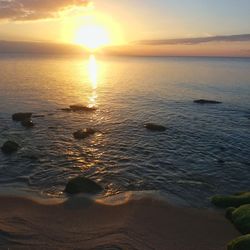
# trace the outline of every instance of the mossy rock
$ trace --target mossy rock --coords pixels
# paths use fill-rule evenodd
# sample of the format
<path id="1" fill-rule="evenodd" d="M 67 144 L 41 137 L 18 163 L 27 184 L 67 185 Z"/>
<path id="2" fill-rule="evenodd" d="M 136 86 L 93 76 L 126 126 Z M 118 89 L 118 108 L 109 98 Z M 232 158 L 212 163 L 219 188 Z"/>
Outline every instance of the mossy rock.
<path id="1" fill-rule="evenodd" d="M 100 185 L 91 180 L 81 176 L 78 176 L 78 177 L 71 179 L 67 184 L 65 190 L 66 193 L 73 194 L 81 193 L 96 194 L 102 191 L 103 189 Z"/>
<path id="2" fill-rule="evenodd" d="M 248 204 L 246 205 L 240 206 L 240 207 L 231 211 L 231 216 L 229 216 L 231 221 L 239 231 L 243 234 L 250 234 L 250 204 Z M 248 249 L 250 250 L 250 248 Z"/>
<path id="3" fill-rule="evenodd" d="M 250 250 L 250 234 L 249 234 L 242 236 L 235 239 L 230 242 L 227 247 L 228 250 Z"/>
<path id="4" fill-rule="evenodd" d="M 242 205 L 249 204 L 250 204 L 250 192 L 242 192 L 234 195 L 225 196 L 221 195 L 217 195 L 213 196 L 211 200 L 213 204 L 217 206 L 222 208 L 233 207 L 238 207 Z"/>

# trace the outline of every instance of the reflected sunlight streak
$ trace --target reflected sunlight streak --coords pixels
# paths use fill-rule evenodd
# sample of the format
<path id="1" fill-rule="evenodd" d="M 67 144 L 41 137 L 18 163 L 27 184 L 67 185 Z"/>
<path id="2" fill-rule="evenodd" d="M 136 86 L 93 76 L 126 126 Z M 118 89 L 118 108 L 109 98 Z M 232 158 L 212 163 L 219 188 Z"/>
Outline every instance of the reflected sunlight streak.
<path id="1" fill-rule="evenodd" d="M 89 77 L 92 87 L 92 88 L 94 91 L 97 87 L 98 77 L 98 67 L 96 59 L 94 55 L 90 55 L 88 65 L 88 71 Z"/>
<path id="2" fill-rule="evenodd" d="M 93 91 L 92 92 L 91 96 L 89 98 L 90 104 L 88 105 L 92 106 L 96 106 L 96 101 L 98 96 L 96 91 L 98 86 L 98 67 L 96 59 L 94 55 L 90 55 L 88 63 L 88 72 L 89 78 L 91 85 Z"/>

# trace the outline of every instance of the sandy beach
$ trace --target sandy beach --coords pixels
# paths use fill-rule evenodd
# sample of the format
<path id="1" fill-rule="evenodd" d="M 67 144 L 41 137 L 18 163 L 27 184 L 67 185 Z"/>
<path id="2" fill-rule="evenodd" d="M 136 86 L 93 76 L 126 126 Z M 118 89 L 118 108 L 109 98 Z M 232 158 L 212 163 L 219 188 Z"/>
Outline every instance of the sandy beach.
<path id="1" fill-rule="evenodd" d="M 1 197 L 0 216 L 0 249 L 110 249 L 126 249 L 199 250 L 221 250 L 226 249 L 227 242 L 239 235 L 239 234 L 220 212 L 208 210 L 178 207 L 169 204 L 164 201 L 146 197 L 139 199 L 129 199 L 117 205 L 108 205 L 92 201 L 82 197 L 76 197 L 59 204 L 42 204 L 25 198 L 9 197 Z"/>

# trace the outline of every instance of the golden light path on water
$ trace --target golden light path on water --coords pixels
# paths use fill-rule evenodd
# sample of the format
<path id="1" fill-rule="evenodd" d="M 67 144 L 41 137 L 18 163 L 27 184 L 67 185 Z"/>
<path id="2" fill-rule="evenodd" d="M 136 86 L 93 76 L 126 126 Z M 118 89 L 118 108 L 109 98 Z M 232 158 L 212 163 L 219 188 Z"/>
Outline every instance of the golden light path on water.
<path id="1" fill-rule="evenodd" d="M 104 130 L 98 128 L 101 121 L 106 119 L 101 111 L 99 113 L 99 106 L 100 100 L 98 100 L 100 97 L 98 93 L 102 89 L 105 84 L 105 81 L 107 66 L 102 60 L 98 61 L 98 58 L 93 54 L 92 54 L 85 58 L 80 62 L 80 66 L 75 73 L 77 79 L 81 78 L 80 84 L 76 86 L 79 104 L 87 105 L 90 107 L 97 107 L 97 111 L 93 112 L 87 113 L 87 121 L 83 122 L 80 128 L 85 128 L 90 127 L 99 131 L 82 142 L 83 141 L 77 141 L 77 147 L 73 149 L 67 148 L 65 153 L 70 161 L 72 161 L 74 169 L 79 169 L 81 175 L 88 177 L 86 173 L 90 172 L 94 175 L 100 177 L 96 180 L 99 181 L 107 174 L 108 170 L 105 164 L 101 164 L 103 161 L 103 156 L 106 152 L 102 150 L 106 143 Z M 104 196 L 106 197 L 117 193 L 117 189 L 113 187 L 116 185 L 110 180 L 109 183 L 106 187 Z M 64 193 L 59 191 L 58 195 L 63 197 Z M 68 178 L 74 177 L 75 173 L 71 173 Z M 56 193 L 52 192 L 52 196 Z"/>
<path id="2" fill-rule="evenodd" d="M 89 106 L 94 107 L 92 106 L 96 106 L 96 104 L 98 96 L 97 92 L 98 84 L 99 69 L 98 66 L 97 61 L 94 55 L 90 55 L 89 57 L 88 64 L 88 76 L 91 84 L 92 90 L 92 94 L 88 97 L 89 101 Z"/>
<path id="3" fill-rule="evenodd" d="M 87 64 L 85 68 L 89 83 L 89 87 L 90 91 L 87 97 L 88 99 L 88 106 L 91 107 L 97 107 L 98 91 L 98 86 L 100 78 L 102 77 L 101 66 L 98 62 L 95 55 L 91 54 L 88 59 Z M 103 155 L 102 154 L 95 146 L 99 143 L 100 143 L 100 138 L 102 135 L 101 133 L 97 133 L 97 134 L 92 137 L 91 136 L 90 145 L 84 150 L 89 154 L 93 156 L 94 156 L 92 160 L 93 161 L 86 161 L 82 156 L 78 157 L 78 162 L 83 164 L 81 168 L 83 172 L 84 170 L 93 168 L 99 162 L 99 158 Z M 93 121 L 93 117 L 91 117 L 90 120 Z M 94 116 L 97 114 L 93 114 Z"/>

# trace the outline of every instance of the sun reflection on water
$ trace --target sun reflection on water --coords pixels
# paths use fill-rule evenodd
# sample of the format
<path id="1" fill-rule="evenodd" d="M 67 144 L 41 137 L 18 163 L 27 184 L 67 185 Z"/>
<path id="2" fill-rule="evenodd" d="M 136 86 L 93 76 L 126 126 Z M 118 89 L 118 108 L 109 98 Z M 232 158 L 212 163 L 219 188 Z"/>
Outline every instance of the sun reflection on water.
<path id="1" fill-rule="evenodd" d="M 99 71 L 97 61 L 94 55 L 90 55 L 88 63 L 88 74 L 91 85 L 92 91 L 91 95 L 88 97 L 89 101 L 89 106 L 96 106 L 97 102 L 98 94 L 97 95 L 98 81 L 98 75 Z"/>
<path id="2" fill-rule="evenodd" d="M 88 63 L 88 71 L 89 77 L 92 87 L 92 89 L 96 89 L 98 86 L 98 67 L 96 59 L 94 55 L 90 55 Z"/>

